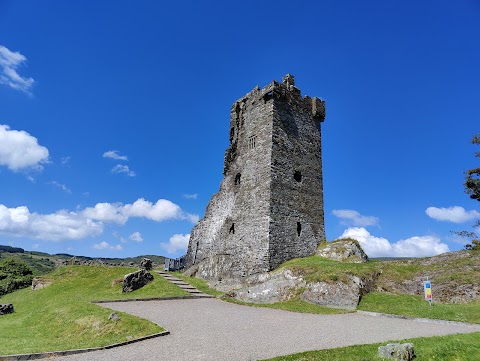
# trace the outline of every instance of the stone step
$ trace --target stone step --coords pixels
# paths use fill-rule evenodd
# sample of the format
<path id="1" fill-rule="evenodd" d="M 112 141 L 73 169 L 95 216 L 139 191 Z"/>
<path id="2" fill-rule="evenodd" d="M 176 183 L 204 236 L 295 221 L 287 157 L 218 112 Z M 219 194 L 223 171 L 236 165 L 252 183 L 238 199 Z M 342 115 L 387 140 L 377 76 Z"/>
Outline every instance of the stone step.
<path id="1" fill-rule="evenodd" d="M 176 284 L 180 284 L 189 285 L 187 282 L 181 281 L 172 280 L 174 281 L 170 280 L 167 280 L 170 281 L 172 283 Z"/>
<path id="2" fill-rule="evenodd" d="M 160 271 L 154 271 L 158 274 L 171 283 L 197 297 L 210 297 L 210 296 L 197 289 L 193 286 L 186 282 L 166 272 Z"/>
<path id="3" fill-rule="evenodd" d="M 191 287 L 178 287 L 189 292 L 201 292 L 201 291 L 195 288 Z"/>

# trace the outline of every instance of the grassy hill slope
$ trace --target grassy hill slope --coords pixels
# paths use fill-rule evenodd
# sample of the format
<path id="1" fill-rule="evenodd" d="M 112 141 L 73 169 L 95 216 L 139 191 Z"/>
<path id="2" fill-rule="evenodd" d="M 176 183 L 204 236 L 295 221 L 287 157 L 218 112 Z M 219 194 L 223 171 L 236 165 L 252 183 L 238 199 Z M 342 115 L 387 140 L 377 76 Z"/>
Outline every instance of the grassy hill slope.
<path id="1" fill-rule="evenodd" d="M 134 292 L 122 294 L 121 288 L 124 275 L 137 269 L 126 267 L 83 266 L 62 266 L 42 278 L 51 282 L 51 286 L 35 291 L 30 288 L 17 291 L 0 298 L 0 303 L 12 303 L 15 309 L 15 313 L 1 316 L 0 339 L 0 355 L 41 352 L 79 348 L 103 346 L 144 336 L 161 331 L 161 327 L 151 322 L 126 314 L 120 314 L 121 320 L 117 322 L 110 321 L 108 317 L 112 311 L 89 302 L 93 300 L 105 300 L 181 296 L 188 296 L 188 292 L 184 291 L 154 273 L 154 281 Z"/>

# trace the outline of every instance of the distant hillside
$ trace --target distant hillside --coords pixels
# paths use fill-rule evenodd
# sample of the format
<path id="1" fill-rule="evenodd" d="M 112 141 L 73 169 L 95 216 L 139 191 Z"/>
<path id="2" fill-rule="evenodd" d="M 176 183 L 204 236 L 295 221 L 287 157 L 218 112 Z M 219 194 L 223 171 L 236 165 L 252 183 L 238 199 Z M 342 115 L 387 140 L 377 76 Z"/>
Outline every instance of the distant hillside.
<path id="1" fill-rule="evenodd" d="M 18 253 L 23 253 L 24 251 L 24 249 L 16 247 L 7 246 L 3 245 L 0 245 L 0 254 L 1 252 Z"/>
<path id="2" fill-rule="evenodd" d="M 18 259 L 26 263 L 32 271 L 34 276 L 39 276 L 51 272 L 55 267 L 55 262 L 49 258 L 49 254 L 45 254 L 41 256 L 31 254 L 31 253 L 26 251 L 22 253 L 0 252 L 0 259 L 7 259 L 9 258 Z"/>
<path id="3" fill-rule="evenodd" d="M 163 265 L 166 257 L 154 255 L 142 255 L 134 257 L 120 258 L 96 258 L 84 256 L 77 256 L 69 254 L 51 254 L 35 251 L 26 251 L 21 248 L 0 245 L 0 258 L 3 259 L 10 258 L 19 259 L 25 262 L 32 270 L 34 276 L 39 276 L 50 272 L 57 266 L 63 263 L 67 263 L 73 259 L 74 259 L 80 262 L 87 262 L 111 265 L 128 265 L 132 263 L 135 265 L 139 265 L 143 258 L 148 258 L 158 265 Z"/>

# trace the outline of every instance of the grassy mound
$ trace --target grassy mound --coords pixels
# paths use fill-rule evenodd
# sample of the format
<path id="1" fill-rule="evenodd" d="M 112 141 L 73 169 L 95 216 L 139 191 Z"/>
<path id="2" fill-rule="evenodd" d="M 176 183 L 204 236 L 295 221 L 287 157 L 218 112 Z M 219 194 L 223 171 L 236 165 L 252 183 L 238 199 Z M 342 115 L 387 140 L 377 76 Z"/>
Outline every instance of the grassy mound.
<path id="1" fill-rule="evenodd" d="M 164 329 L 153 323 L 124 313 L 120 313 L 121 320 L 117 322 L 109 321 L 108 317 L 112 311 L 90 303 L 93 300 L 110 300 L 157 297 L 184 296 L 189 294 L 155 274 L 153 282 L 134 292 L 123 295 L 121 289 L 123 276 L 135 270 L 127 267 L 80 266 L 64 266 L 43 277 L 52 282 L 50 286 L 36 291 L 29 289 L 20 290 L 0 298 L 0 304 L 13 303 L 16 313 L 1 316 L 0 339 L 0 355 L 42 352 L 91 347 L 98 347 L 129 340 L 159 332 Z"/>
<path id="2" fill-rule="evenodd" d="M 475 361 L 480 360 L 480 333 L 473 333 L 469 334 L 462 334 L 450 336 L 419 338 L 393 342 L 413 342 L 415 347 L 416 361 L 429 361 L 433 360 L 446 361 Z M 379 344 L 362 345 L 340 348 L 306 352 L 273 358 L 267 361 L 342 361 L 346 360 L 353 361 L 368 361 L 385 360 L 377 356 L 378 347 L 387 344 L 387 342 Z"/>
<path id="3" fill-rule="evenodd" d="M 392 294 L 381 292 L 374 292 L 364 296 L 358 308 L 360 310 L 407 316 L 410 317 L 416 317 L 474 323 L 480 323 L 480 301 L 476 301 L 464 304 L 434 304 L 431 306 L 421 296 Z"/>

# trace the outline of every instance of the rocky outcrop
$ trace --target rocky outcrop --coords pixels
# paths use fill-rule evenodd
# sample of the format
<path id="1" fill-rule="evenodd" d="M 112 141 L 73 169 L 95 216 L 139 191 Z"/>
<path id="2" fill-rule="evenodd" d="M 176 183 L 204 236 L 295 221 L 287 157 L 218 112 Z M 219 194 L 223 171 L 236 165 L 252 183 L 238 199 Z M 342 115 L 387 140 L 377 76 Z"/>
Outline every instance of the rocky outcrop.
<path id="1" fill-rule="evenodd" d="M 32 281 L 32 290 L 35 291 L 39 290 L 46 287 L 50 286 L 52 282 L 51 280 L 45 279 L 41 277 L 35 277 Z"/>
<path id="2" fill-rule="evenodd" d="M 287 300 L 291 298 L 297 294 L 301 288 L 305 287 L 306 283 L 301 277 L 295 277 L 289 269 L 283 269 L 282 270 L 275 272 L 257 275 L 255 280 L 257 283 L 230 293 L 237 299 L 245 302 L 260 303 L 272 303 Z"/>
<path id="3" fill-rule="evenodd" d="M 351 275 L 346 276 L 346 280 L 311 282 L 307 282 L 304 278 L 297 276 L 290 269 L 281 269 L 274 272 L 264 274 L 249 278 L 249 284 L 229 293 L 233 297 L 244 302 L 261 303 L 271 303 L 288 300 L 299 295 L 302 300 L 307 302 L 319 305 L 336 308 L 353 310 L 357 307 L 363 295 L 371 291 L 375 288 L 375 281 L 379 274 L 376 273 L 362 278 Z"/>
<path id="4" fill-rule="evenodd" d="M 152 275 L 146 270 L 143 269 L 138 271 L 125 275 L 123 281 L 122 292 L 125 293 L 134 291 L 144 286 L 150 282 L 154 279 Z"/>
<path id="5" fill-rule="evenodd" d="M 480 299 L 480 252 L 476 251 L 457 251 L 442 254 L 433 257 L 387 262 L 398 267 L 404 267 L 408 270 L 416 270 L 410 274 L 406 273 L 406 276 L 401 280 L 387 272 L 381 277 L 378 285 L 379 291 L 404 294 L 423 295 L 423 283 L 427 275 L 431 281 L 432 286 L 433 302 L 440 303 L 467 303 Z"/>
<path id="6" fill-rule="evenodd" d="M 358 305 L 362 296 L 370 291 L 369 286 L 368 288 L 369 283 L 356 276 L 349 275 L 346 281 L 325 282 L 326 281 L 307 284 L 305 291 L 301 294 L 301 299 L 307 302 L 328 307 L 354 310 Z"/>
<path id="7" fill-rule="evenodd" d="M 363 250 L 358 241 L 351 239 L 340 239 L 330 243 L 325 242 L 320 245 L 316 252 L 316 255 L 337 261 L 351 263 L 361 263 L 368 262 L 368 256 Z"/>
<path id="8" fill-rule="evenodd" d="M 2 315 L 9 314 L 14 312 L 14 309 L 13 304 L 0 304 L 0 315 Z"/>
<path id="9" fill-rule="evenodd" d="M 143 258 L 140 264 L 140 266 L 141 268 L 146 270 L 149 271 L 153 269 L 153 265 L 151 260 L 147 258 Z"/>
<path id="10" fill-rule="evenodd" d="M 395 360 L 402 361 L 412 361 L 415 357 L 414 351 L 414 347 L 413 343 L 402 343 L 404 344 L 396 343 L 392 343 L 385 346 L 380 346 L 378 349 L 378 357 L 385 359 Z"/>

